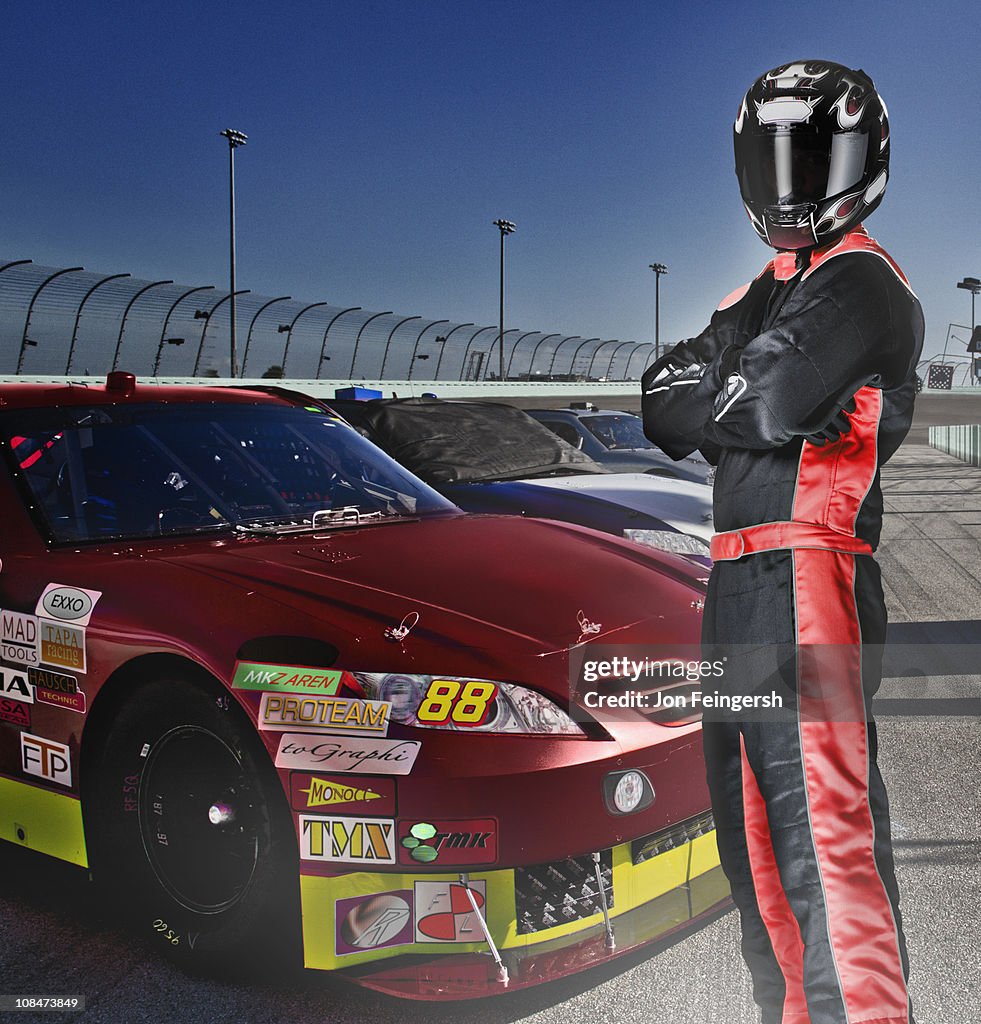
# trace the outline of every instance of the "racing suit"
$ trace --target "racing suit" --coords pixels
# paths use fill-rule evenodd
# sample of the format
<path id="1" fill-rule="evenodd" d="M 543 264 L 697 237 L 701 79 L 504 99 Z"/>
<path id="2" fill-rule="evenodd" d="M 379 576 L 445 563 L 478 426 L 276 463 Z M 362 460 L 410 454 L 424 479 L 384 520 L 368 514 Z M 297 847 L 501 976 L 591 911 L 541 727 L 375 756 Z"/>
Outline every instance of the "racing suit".
<path id="1" fill-rule="evenodd" d="M 912 1019 L 906 984 L 908 967 L 894 870 L 886 793 L 876 762 L 877 738 L 868 705 L 880 682 L 886 613 L 878 568 L 873 558 L 883 511 L 878 469 L 897 449 L 910 427 L 924 323 L 919 302 L 893 260 L 859 227 L 826 250 L 779 253 L 753 282 L 724 299 L 706 330 L 650 365 L 643 378 L 645 432 L 676 460 L 698 448 L 718 466 L 714 488 L 713 568 L 704 612 L 703 645 L 790 645 L 796 685 L 819 694 L 827 679 L 806 651 L 839 644 L 842 693 L 854 712 L 828 720 L 801 714 L 803 695 L 792 722 L 751 721 L 746 714 L 704 721 L 705 758 L 722 863 L 742 918 L 743 950 L 764 1024 L 908 1024 Z"/>

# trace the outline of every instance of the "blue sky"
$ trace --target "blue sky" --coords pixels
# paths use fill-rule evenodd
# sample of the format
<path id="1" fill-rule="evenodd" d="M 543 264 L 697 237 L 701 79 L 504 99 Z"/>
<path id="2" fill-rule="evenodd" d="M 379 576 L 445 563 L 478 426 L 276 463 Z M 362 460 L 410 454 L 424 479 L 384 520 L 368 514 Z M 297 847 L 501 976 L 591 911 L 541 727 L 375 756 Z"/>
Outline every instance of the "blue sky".
<path id="1" fill-rule="evenodd" d="M 227 148 L 217 131 L 228 126 L 248 133 L 249 144 L 237 153 L 239 288 L 481 324 L 497 322 L 498 216 L 517 222 L 508 247 L 509 326 L 644 341 L 652 337 L 654 279 L 647 264 L 660 260 L 671 268 L 662 282 L 662 341 L 679 340 L 700 330 L 720 298 L 759 271 L 769 252 L 748 226 L 732 171 L 731 126 L 741 94 L 760 71 L 793 58 L 826 58 L 865 68 L 888 103 L 892 128 L 892 176 L 885 201 L 866 225 L 902 265 L 925 306 L 928 351 L 941 349 L 948 322 L 968 322 L 971 297 L 954 286 L 964 275 L 981 277 L 979 32 L 975 5 L 913 2 L 732 3 L 620 2 L 397 2 L 78 4 L 17 1 L 6 5 L 0 43 L 3 158 L 0 162 L 0 257 L 223 286 L 227 281 Z"/>

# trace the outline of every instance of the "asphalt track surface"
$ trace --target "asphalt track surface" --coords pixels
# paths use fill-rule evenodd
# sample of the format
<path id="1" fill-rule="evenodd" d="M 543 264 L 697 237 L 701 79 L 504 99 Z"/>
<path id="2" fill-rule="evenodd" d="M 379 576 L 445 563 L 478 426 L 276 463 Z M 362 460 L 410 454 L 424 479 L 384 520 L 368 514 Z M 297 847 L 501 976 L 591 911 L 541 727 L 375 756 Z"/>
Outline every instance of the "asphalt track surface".
<path id="1" fill-rule="evenodd" d="M 608 966 L 531 990 L 464 1004 L 408 1003 L 353 988 L 319 972 L 295 972 L 264 977 L 194 976 L 160 958 L 153 936 L 135 937 L 120 930 L 98 905 L 83 871 L 0 843 L 0 994 L 85 995 L 88 1007 L 83 1014 L 11 1012 L 9 1020 L 98 1024 L 193 1022 L 253 1022 L 265 1024 L 436 1024 L 465 1020 L 470 1024 L 670 1024 L 755 1024 L 758 1018 L 738 951 L 738 922 L 733 911 L 661 948 L 631 954 Z M 879 701 L 880 761 L 891 798 L 898 874 L 912 967 L 911 988 L 918 1024 L 981 1024 L 981 785 L 981 691 L 977 677 L 928 675 L 885 680 Z M 981 472 L 920 444 L 906 444 L 883 474 L 886 511 L 880 552 L 893 631 L 902 638 L 928 642 L 981 640 Z M 937 419 L 924 401 L 920 417 L 948 423 L 954 406 L 944 404 Z M 956 411 L 981 422 L 981 401 L 967 395 L 970 405 Z"/>

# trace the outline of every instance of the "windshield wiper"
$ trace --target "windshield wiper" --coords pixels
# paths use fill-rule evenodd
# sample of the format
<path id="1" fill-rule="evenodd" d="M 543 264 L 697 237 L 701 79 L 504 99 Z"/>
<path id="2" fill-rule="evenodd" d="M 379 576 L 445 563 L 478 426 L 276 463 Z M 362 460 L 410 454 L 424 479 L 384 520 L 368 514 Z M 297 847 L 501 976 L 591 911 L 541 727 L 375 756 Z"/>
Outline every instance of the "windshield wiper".
<path id="1" fill-rule="evenodd" d="M 345 506 L 339 508 L 315 511 L 312 515 L 277 516 L 236 523 L 235 527 L 236 531 L 251 534 L 280 535 L 312 532 L 367 525 L 386 520 L 404 520 L 415 518 L 397 513 L 381 511 L 363 512 L 356 506 Z"/>

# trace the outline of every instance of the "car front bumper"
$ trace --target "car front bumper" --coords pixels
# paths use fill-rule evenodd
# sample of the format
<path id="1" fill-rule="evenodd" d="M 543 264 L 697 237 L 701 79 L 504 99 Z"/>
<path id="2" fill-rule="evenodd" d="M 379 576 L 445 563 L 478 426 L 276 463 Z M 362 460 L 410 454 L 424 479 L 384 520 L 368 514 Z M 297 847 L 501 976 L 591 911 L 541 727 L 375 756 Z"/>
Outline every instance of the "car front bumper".
<path id="1" fill-rule="evenodd" d="M 448 1000 L 497 994 L 565 977 L 660 940 L 727 906 L 728 887 L 721 870 L 710 816 L 703 815 L 662 832 L 602 851 L 600 864 L 612 934 L 607 933 L 591 855 L 529 867 L 472 871 L 462 878 L 471 888 L 501 961 L 497 963 L 457 873 L 354 872 L 335 876 L 301 875 L 304 957 L 306 967 L 334 971 L 360 985 L 405 998 Z"/>

